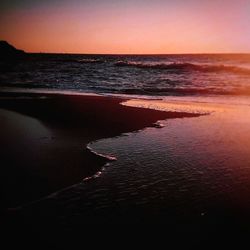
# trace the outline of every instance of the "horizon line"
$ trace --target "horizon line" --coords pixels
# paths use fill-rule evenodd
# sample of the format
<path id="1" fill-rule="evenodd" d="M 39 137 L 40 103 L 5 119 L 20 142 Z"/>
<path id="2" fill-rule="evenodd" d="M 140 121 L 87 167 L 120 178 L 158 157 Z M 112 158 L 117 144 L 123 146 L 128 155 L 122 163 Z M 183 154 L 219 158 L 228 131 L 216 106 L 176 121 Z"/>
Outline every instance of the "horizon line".
<path id="1" fill-rule="evenodd" d="M 174 53 L 90 53 L 72 52 L 26 52 L 25 50 L 25 53 L 30 54 L 52 54 L 77 55 L 146 55 L 144 56 L 151 55 L 231 55 L 250 55 L 250 52 L 196 52 L 198 53 L 192 52 Z"/>

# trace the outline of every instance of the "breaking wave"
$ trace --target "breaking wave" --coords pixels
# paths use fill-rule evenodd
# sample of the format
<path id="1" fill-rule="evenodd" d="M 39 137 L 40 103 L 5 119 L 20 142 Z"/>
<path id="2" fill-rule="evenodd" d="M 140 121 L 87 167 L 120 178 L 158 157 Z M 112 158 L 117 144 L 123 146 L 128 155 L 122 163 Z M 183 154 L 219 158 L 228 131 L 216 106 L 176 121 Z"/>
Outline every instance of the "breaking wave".
<path id="1" fill-rule="evenodd" d="M 166 70 L 174 72 L 174 73 L 180 71 L 188 71 L 209 72 L 223 72 L 227 73 L 229 72 L 239 74 L 249 74 L 250 76 L 250 69 L 236 66 L 230 66 L 221 64 L 221 65 L 198 64 L 188 63 L 178 63 L 162 64 L 164 63 L 158 64 L 151 64 L 143 63 L 131 62 L 123 61 L 119 61 L 115 63 L 115 66 L 120 67 L 132 67 L 144 69 L 151 69 Z"/>
<path id="2" fill-rule="evenodd" d="M 98 59 L 88 58 L 85 58 L 81 59 L 57 59 L 54 61 L 58 62 L 63 63 L 74 63 L 89 64 L 94 64 L 105 63 L 105 60 Z"/>
<path id="3" fill-rule="evenodd" d="M 99 59 L 79 59 L 81 60 L 77 60 L 77 62 L 82 63 L 103 63 L 106 61 Z"/>
<path id="4" fill-rule="evenodd" d="M 246 89 L 232 89 L 212 88 L 197 88 L 193 87 L 189 88 L 177 88 L 179 87 L 173 88 L 169 87 L 161 88 L 149 88 L 145 87 L 147 88 L 134 88 L 124 89 L 120 90 L 120 93 L 125 94 L 141 95 L 162 96 L 167 95 L 165 96 L 172 95 L 182 96 L 187 95 L 220 95 L 249 96 L 250 94 L 250 89 L 244 88 Z"/>

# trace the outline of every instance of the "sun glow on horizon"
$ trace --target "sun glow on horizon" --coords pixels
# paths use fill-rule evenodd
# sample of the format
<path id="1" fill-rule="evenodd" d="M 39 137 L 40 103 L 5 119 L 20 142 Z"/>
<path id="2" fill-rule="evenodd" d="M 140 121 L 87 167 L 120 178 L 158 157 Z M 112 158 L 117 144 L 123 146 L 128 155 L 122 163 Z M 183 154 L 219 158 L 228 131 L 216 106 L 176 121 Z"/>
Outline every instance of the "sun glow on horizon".
<path id="1" fill-rule="evenodd" d="M 205 53 L 250 52 L 250 31 L 248 26 L 250 22 L 249 12 L 250 2 L 245 0 L 235 0 L 221 1 L 217 0 L 207 1 L 188 0 L 184 2 L 179 0 L 173 1 L 164 1 L 160 0 L 152 1 L 135 0 L 119 1 L 105 0 L 81 1 L 77 0 L 69 1 L 46 1 L 42 2 L 25 0 L 23 5 L 16 0 L 12 5 L 6 3 L 1 12 L 0 39 L 8 41 L 17 47 L 28 52 L 88 53 L 92 54 L 156 54 L 179 53 Z"/>

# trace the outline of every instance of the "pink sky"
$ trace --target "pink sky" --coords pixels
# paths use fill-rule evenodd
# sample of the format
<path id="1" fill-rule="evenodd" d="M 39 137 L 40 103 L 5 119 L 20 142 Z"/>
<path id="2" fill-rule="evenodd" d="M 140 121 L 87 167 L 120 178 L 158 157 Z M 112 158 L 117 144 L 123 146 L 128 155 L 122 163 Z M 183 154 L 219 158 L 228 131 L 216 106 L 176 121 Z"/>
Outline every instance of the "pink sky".
<path id="1" fill-rule="evenodd" d="M 152 54 L 181 53 L 203 53 L 250 52 L 250 0 L 214 0 L 208 1 L 186 0 L 167 1 L 160 0 L 150 1 L 146 0 L 122 1 L 103 0 L 81 1 L 77 0 L 69 1 L 46 1 L 42 4 L 27 0 L 25 4 L 12 4 L 1 11 L 0 26 L 0 39 L 8 41 L 18 48 L 31 52 L 96 53 L 118 53 Z"/>

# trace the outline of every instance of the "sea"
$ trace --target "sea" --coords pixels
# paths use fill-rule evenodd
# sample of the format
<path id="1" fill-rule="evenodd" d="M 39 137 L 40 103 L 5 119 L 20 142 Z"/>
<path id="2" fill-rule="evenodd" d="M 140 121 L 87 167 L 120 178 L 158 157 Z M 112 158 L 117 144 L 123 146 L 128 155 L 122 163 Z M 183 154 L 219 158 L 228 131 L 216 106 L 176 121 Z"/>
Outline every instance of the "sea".
<path id="1" fill-rule="evenodd" d="M 1 87 L 11 87 L 31 89 L 43 89 L 66 90 L 89 93 L 121 94 L 153 96 L 175 96 L 220 95 L 250 95 L 250 54 L 225 54 L 209 55 L 205 54 L 197 55 L 81 55 L 59 54 L 31 54 L 27 60 L 1 65 L 0 83 Z"/>
<path id="2" fill-rule="evenodd" d="M 82 221 L 118 222 L 123 220 L 127 222 L 161 222 L 170 225 L 175 224 L 177 218 L 188 225 L 194 221 L 201 225 L 205 223 L 211 231 L 223 229 L 229 224 L 238 227 L 249 227 L 250 191 L 250 54 L 146 55 L 80 55 L 58 54 L 30 54 L 28 60 L 12 62 L 1 66 L 0 79 L 0 91 L 50 91 L 70 93 L 93 93 L 108 96 L 121 96 L 130 98 L 121 105 L 149 108 L 159 110 L 192 112 L 201 114 L 199 117 L 159 120 L 160 128 L 150 127 L 115 137 L 92 142 L 87 146 L 94 152 L 117 159 L 106 164 L 100 172 L 65 190 L 59 191 L 46 198 L 61 205 L 63 214 L 58 213 L 58 218 L 62 218 L 62 224 L 72 227 Z"/>

